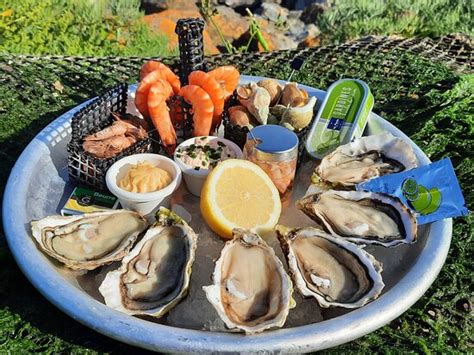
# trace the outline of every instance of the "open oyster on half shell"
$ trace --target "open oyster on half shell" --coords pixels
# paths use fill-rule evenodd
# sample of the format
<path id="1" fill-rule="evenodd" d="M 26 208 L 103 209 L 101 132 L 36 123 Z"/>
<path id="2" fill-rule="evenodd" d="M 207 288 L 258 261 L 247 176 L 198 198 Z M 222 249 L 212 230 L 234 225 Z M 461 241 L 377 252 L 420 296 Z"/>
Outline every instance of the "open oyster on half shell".
<path id="1" fill-rule="evenodd" d="M 31 222 L 33 236 L 44 252 L 74 270 L 92 270 L 109 263 L 122 259 L 131 249 L 139 234 L 145 230 L 148 224 L 138 213 L 124 210 L 88 213 L 76 216 L 52 216 L 36 221 Z"/>
<path id="2" fill-rule="evenodd" d="M 357 184 L 375 177 L 411 169 L 417 167 L 417 159 L 410 145 L 402 139 L 394 136 L 389 133 L 368 136 L 357 139 L 350 143 L 342 145 L 324 157 L 313 175 L 313 180 L 318 179 L 330 185 L 337 187 L 352 188 Z"/>
<path id="3" fill-rule="evenodd" d="M 292 297 L 293 288 L 290 278 L 286 273 L 281 262 L 276 256 L 274 250 L 269 246 L 256 234 L 237 228 L 233 230 L 234 238 L 226 243 L 216 264 L 213 276 L 213 285 L 203 287 L 207 298 L 214 307 L 228 328 L 233 329 L 237 328 L 244 331 L 248 334 L 257 333 L 269 328 L 282 327 L 286 320 L 290 308 L 294 307 L 294 301 Z"/>
<path id="4" fill-rule="evenodd" d="M 99 289 L 107 306 L 131 315 L 148 315 L 156 317 L 160 317 L 173 307 L 187 294 L 198 238 L 194 231 L 178 216 L 165 208 L 161 207 L 158 213 L 158 221 L 148 229 L 145 235 L 122 261 L 120 268 L 107 274 Z"/>
<path id="5" fill-rule="evenodd" d="M 413 213 L 397 198 L 383 194 L 358 191 L 341 191 L 329 190 L 327 191 L 308 195 L 297 201 L 296 206 L 328 232 L 340 236 L 349 241 L 366 244 L 378 244 L 388 247 L 395 246 L 402 243 L 412 243 L 416 241 L 417 235 L 417 223 Z"/>
<path id="6" fill-rule="evenodd" d="M 330 235 L 321 230 L 311 227 L 298 228 L 294 229 L 279 225 L 276 229 L 279 241 L 288 263 L 289 270 L 295 286 L 302 296 L 316 298 L 321 307 L 334 307 L 355 308 L 360 307 L 377 298 L 384 287 L 381 274 L 382 266 L 373 256 L 354 244 L 346 241 L 341 238 Z"/>

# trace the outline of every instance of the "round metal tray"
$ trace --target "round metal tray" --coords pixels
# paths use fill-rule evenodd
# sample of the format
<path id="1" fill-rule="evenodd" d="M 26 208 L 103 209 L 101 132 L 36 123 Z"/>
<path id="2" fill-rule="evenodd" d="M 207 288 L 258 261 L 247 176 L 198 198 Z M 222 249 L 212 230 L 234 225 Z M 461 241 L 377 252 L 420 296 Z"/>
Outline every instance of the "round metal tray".
<path id="1" fill-rule="evenodd" d="M 198 199 L 189 194 L 183 185 L 173 198 L 173 202 L 182 204 L 194 216 L 190 224 L 200 236 L 192 277 L 189 295 L 162 320 L 143 319 L 126 315 L 105 306 L 97 289 L 106 270 L 86 273 L 69 271 L 43 254 L 32 239 L 30 231 L 30 221 L 58 213 L 73 187 L 68 181 L 66 146 L 70 138 L 70 118 L 83 104 L 62 115 L 40 132 L 24 150 L 11 172 L 6 188 L 3 203 L 3 224 L 10 248 L 19 266 L 35 287 L 56 306 L 76 320 L 99 332 L 126 343 L 149 349 L 169 352 L 184 351 L 204 352 L 225 351 L 274 351 L 297 352 L 320 350 L 353 340 L 386 324 L 401 314 L 419 299 L 435 279 L 446 258 L 451 240 L 452 222 L 450 218 L 420 228 L 419 239 L 414 245 L 403 245 L 390 249 L 374 246 L 366 247 L 384 266 L 383 279 L 387 286 L 379 299 L 357 310 L 320 309 L 316 301 L 295 296 L 297 307 L 291 311 L 284 329 L 268 331 L 254 336 L 225 332 L 214 310 L 206 301 L 201 286 L 209 284 L 214 260 L 219 254 L 223 244 L 200 219 Z M 309 184 L 309 178 L 315 162 L 306 162 L 298 172 L 292 199 L 286 203 L 280 222 L 292 226 L 311 225 L 311 221 L 294 208 L 292 202 L 302 196 Z M 430 163 L 425 154 L 400 131 L 377 115 L 372 113 L 365 134 L 374 134 L 385 130 L 405 139 L 412 144 L 421 165 Z M 282 254 L 273 234 L 264 236 L 282 259 Z M 305 86 L 310 95 L 317 96 L 319 103 L 324 98 L 325 92 Z M 261 78 L 242 76 L 242 83 L 259 80 Z M 130 94 L 134 93 L 136 86 L 130 86 Z M 133 111 L 133 105 L 129 105 L 129 110 Z"/>

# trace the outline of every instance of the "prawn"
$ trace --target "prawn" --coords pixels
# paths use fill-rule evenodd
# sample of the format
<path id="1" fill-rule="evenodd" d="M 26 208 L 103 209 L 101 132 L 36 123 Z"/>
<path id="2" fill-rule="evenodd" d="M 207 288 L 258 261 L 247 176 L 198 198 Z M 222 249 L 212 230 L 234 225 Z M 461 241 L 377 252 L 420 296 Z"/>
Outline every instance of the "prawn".
<path id="1" fill-rule="evenodd" d="M 208 93 L 197 85 L 188 85 L 181 88 L 180 95 L 184 98 L 186 102 L 192 105 L 194 132 L 194 136 L 207 136 L 210 132 L 214 110 L 214 106 Z"/>
<path id="2" fill-rule="evenodd" d="M 173 92 L 171 85 L 165 80 L 161 79 L 157 79 L 156 82 L 151 85 L 149 92 L 147 101 L 150 117 L 153 124 L 157 130 L 164 147 L 169 154 L 173 153 L 176 146 L 176 133 L 171 121 L 170 115 L 166 100 L 170 98 Z"/>
<path id="3" fill-rule="evenodd" d="M 202 71 L 194 71 L 189 75 L 188 80 L 190 85 L 196 85 L 200 87 L 209 94 L 210 97 L 214 106 L 214 110 L 211 131 L 219 125 L 224 107 L 224 90 L 214 78 L 209 74 Z"/>
<path id="4" fill-rule="evenodd" d="M 224 93 L 225 99 L 226 100 L 232 95 L 238 84 L 240 79 L 240 74 L 238 70 L 233 66 L 220 66 L 207 73 L 210 75 L 220 84 L 223 89 Z"/>
<path id="5" fill-rule="evenodd" d="M 170 68 L 161 62 L 150 60 L 143 64 L 143 65 L 140 70 L 139 77 L 140 81 L 148 74 L 153 71 L 157 70 L 164 71 L 170 71 L 174 74 Z"/>
<path id="6" fill-rule="evenodd" d="M 148 95 L 150 88 L 157 80 L 162 79 L 168 82 L 171 86 L 176 94 L 179 93 L 180 87 L 180 82 L 178 77 L 173 73 L 168 68 L 169 72 L 165 70 L 156 70 L 151 72 L 144 77 L 141 81 L 136 91 L 135 98 L 135 104 L 139 112 L 145 117 L 149 117 L 149 115 L 147 103 Z"/>

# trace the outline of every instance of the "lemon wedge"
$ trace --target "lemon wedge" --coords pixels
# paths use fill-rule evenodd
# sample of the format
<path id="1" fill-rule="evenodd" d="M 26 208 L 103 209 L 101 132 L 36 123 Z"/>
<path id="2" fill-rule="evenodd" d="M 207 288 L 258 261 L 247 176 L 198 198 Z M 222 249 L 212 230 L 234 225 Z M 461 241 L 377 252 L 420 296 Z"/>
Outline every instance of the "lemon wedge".
<path id="1" fill-rule="evenodd" d="M 232 239 L 232 229 L 237 227 L 247 229 L 259 233 L 263 233 L 274 228 L 279 218 L 282 208 L 278 190 L 265 172 L 257 165 L 249 161 L 237 159 L 228 159 L 218 164 L 208 176 L 202 188 L 200 204 L 201 214 L 211 229 L 222 237 L 228 239 Z"/>

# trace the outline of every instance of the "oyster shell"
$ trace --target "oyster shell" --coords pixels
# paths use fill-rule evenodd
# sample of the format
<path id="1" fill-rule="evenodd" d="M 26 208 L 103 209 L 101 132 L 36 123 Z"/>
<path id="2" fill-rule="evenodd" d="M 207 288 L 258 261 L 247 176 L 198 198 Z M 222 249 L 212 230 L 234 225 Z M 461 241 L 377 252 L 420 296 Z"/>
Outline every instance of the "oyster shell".
<path id="1" fill-rule="evenodd" d="M 288 263 L 289 269 L 296 288 L 304 297 L 315 297 L 322 308 L 333 307 L 356 308 L 362 306 L 378 297 L 384 286 L 381 274 L 382 266 L 373 256 L 354 244 L 337 237 L 330 235 L 316 228 L 310 227 L 292 229 L 282 226 L 277 226 L 276 230 L 279 241 Z"/>
<path id="2" fill-rule="evenodd" d="M 178 216 L 165 208 L 161 207 L 158 214 L 158 221 L 148 229 L 145 235 L 122 261 L 120 268 L 107 274 L 99 289 L 107 306 L 131 315 L 144 314 L 156 317 L 160 317 L 173 307 L 187 294 L 198 238 L 194 231 Z"/>
<path id="3" fill-rule="evenodd" d="M 335 186 L 352 187 L 357 184 L 375 177 L 411 169 L 417 166 L 417 159 L 410 145 L 402 139 L 394 136 L 389 133 L 368 136 L 357 139 L 350 143 L 340 146 L 322 159 L 320 165 L 316 168 L 315 173 L 322 181 L 329 183 Z"/>
<path id="4" fill-rule="evenodd" d="M 234 239 L 226 243 L 216 264 L 213 276 L 213 285 L 203 287 L 207 297 L 229 329 L 237 328 L 244 331 L 248 334 L 257 333 L 269 328 L 280 327 L 284 325 L 290 308 L 294 306 L 292 295 L 293 288 L 290 278 L 286 273 L 281 262 L 276 256 L 274 250 L 270 247 L 256 234 L 237 228 L 233 230 Z"/>
<path id="5" fill-rule="evenodd" d="M 382 194 L 357 191 L 341 191 L 330 190 L 323 192 L 309 195 L 296 202 L 297 207 L 312 219 L 320 224 L 327 232 L 343 237 L 347 240 L 358 243 L 371 244 L 378 244 L 388 247 L 395 246 L 402 243 L 412 243 L 416 241 L 417 235 L 417 222 L 411 211 L 397 198 Z"/>
<path id="6" fill-rule="evenodd" d="M 261 87 L 254 83 L 250 83 L 249 85 L 239 87 L 237 90 L 237 94 L 239 102 L 245 107 L 260 124 L 266 124 L 268 118 L 269 112 L 269 108 L 271 99 L 270 95 L 267 90 Z"/>
<path id="7" fill-rule="evenodd" d="M 92 270 L 105 264 L 122 259 L 129 252 L 140 233 L 146 229 L 147 221 L 135 212 L 123 210 L 90 213 L 76 216 L 52 216 L 36 221 L 31 222 L 33 236 L 44 252 L 74 270 Z"/>

